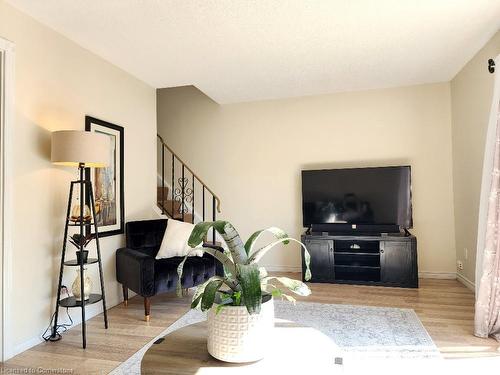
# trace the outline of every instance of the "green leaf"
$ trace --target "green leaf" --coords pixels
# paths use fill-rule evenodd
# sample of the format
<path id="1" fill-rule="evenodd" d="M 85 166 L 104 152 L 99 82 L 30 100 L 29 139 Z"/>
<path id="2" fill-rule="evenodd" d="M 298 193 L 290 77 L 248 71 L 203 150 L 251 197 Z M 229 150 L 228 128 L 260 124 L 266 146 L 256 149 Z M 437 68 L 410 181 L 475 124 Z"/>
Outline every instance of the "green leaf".
<path id="1" fill-rule="evenodd" d="M 249 314 L 259 313 L 260 311 L 262 300 L 262 294 L 260 278 L 260 274 L 258 266 L 255 264 L 245 265 L 239 264 L 237 265 L 238 273 L 238 280 L 241 287 L 242 293 L 243 302 L 245 305 Z"/>
<path id="2" fill-rule="evenodd" d="M 271 295 L 276 298 L 277 297 L 283 296 L 281 295 L 283 294 L 282 291 L 278 288 L 276 288 L 271 291 Z"/>
<path id="3" fill-rule="evenodd" d="M 222 263 L 227 269 L 231 270 L 235 273 L 237 272 L 234 264 L 225 254 L 218 250 L 211 248 L 201 248 L 203 252 L 211 255 Z M 201 249 L 199 248 L 191 249 L 177 267 L 178 279 L 176 290 L 178 296 L 182 296 L 182 284 L 181 280 L 182 278 L 184 265 L 190 254 L 195 251 Z M 237 285 L 232 280 L 228 278 L 224 278 L 224 283 L 234 290 L 239 290 Z"/>
<path id="4" fill-rule="evenodd" d="M 305 246 L 301 242 L 303 249 L 303 253 L 304 261 L 306 268 L 305 274 L 304 275 L 304 279 L 305 281 L 309 281 L 310 280 L 312 276 L 310 268 L 311 259 L 310 254 Z"/>
<path id="5" fill-rule="evenodd" d="M 227 255 L 220 251 L 212 248 L 205 247 L 201 248 L 203 252 L 209 254 L 215 258 L 220 262 L 221 262 L 224 268 L 227 272 L 229 277 L 230 276 L 235 275 L 237 271 L 235 265 L 231 259 Z M 194 249 L 198 249 L 200 248 L 196 248 Z"/>
<path id="6" fill-rule="evenodd" d="M 193 299 L 191 305 L 191 309 L 193 309 L 197 308 L 203 296 L 203 293 L 200 293 L 197 297 Z"/>
<path id="7" fill-rule="evenodd" d="M 232 299 L 232 298 L 231 294 L 224 292 L 220 292 L 222 302 L 223 301 L 224 301 L 228 299 Z"/>
<path id="8" fill-rule="evenodd" d="M 223 270 L 226 277 L 231 278 L 235 278 L 236 276 L 236 267 L 230 268 L 223 266 Z M 234 262 L 230 251 L 226 248 L 222 249 L 224 250 L 223 253 L 230 259 L 234 266 Z"/>
<path id="9" fill-rule="evenodd" d="M 197 308 L 200 302 L 206 286 L 210 281 L 221 279 L 219 276 L 214 276 L 198 286 L 192 298 L 191 308 Z"/>
<path id="10" fill-rule="evenodd" d="M 218 280 L 213 280 L 208 283 L 205 288 L 201 300 L 201 311 L 205 311 L 211 308 L 213 304 L 215 299 L 216 293 L 221 286 L 223 282 Z"/>
<path id="11" fill-rule="evenodd" d="M 226 243 L 235 263 L 246 263 L 248 259 L 242 240 L 235 228 L 228 221 L 216 221 L 214 222 L 202 222 L 195 225 L 188 241 L 189 247 L 195 247 L 202 243 L 208 232 L 212 227 L 219 233 Z"/>
<path id="12" fill-rule="evenodd" d="M 225 222 L 224 229 L 222 233 L 219 232 L 226 243 L 232 256 L 232 258 L 236 264 L 243 264 L 247 262 L 248 258 L 241 238 L 236 230 L 229 222 Z"/>
<path id="13" fill-rule="evenodd" d="M 224 227 L 224 221 L 216 221 L 214 222 L 201 222 L 195 225 L 188 240 L 188 245 L 191 247 L 195 247 L 202 243 L 206 237 L 209 230 L 213 227 L 218 231 L 223 231 Z"/>
<path id="14" fill-rule="evenodd" d="M 235 306 L 240 306 L 241 304 L 241 299 L 242 293 L 243 292 L 239 291 L 234 293 L 233 294 L 232 298 L 233 296 L 234 302 L 233 300 Z"/>
<path id="15" fill-rule="evenodd" d="M 225 305 L 230 304 L 234 303 L 233 302 L 233 298 L 224 293 L 225 296 L 229 296 L 228 297 L 222 298 L 219 304 Z"/>
<path id="16" fill-rule="evenodd" d="M 262 289 L 269 292 L 273 297 L 274 298 L 281 297 L 282 299 L 284 298 L 291 302 L 295 303 L 296 299 L 293 297 L 284 293 L 281 289 L 271 284 L 262 284 Z"/>
<path id="17" fill-rule="evenodd" d="M 194 308 L 198 307 L 200 300 L 201 302 L 201 298 L 200 296 L 204 293 L 205 289 L 205 288 L 208 284 L 209 283 L 213 281 L 219 281 L 229 286 L 228 284 L 230 281 L 220 276 L 213 276 L 210 278 L 202 284 L 199 285 L 196 290 L 193 296 L 192 301 L 191 307 Z M 222 294 L 225 295 L 229 296 L 229 294 Z M 196 300 L 198 302 L 195 304 Z"/>
<path id="18" fill-rule="evenodd" d="M 277 239 L 286 239 L 288 236 L 286 232 L 279 228 L 275 227 L 269 227 L 269 228 L 261 230 L 254 232 L 246 242 L 245 244 L 245 248 L 247 255 L 250 255 L 254 244 L 263 233 L 268 232 L 272 233 Z M 288 244 L 289 240 L 285 240 L 283 244 Z"/>
<path id="19" fill-rule="evenodd" d="M 290 302 L 293 302 L 295 305 L 296 300 L 295 298 L 289 295 L 282 293 L 282 297 L 286 299 Z"/>
<path id="20" fill-rule="evenodd" d="M 305 280 L 307 281 L 311 279 L 310 264 L 310 255 L 307 249 L 303 243 L 299 241 L 289 237 L 285 238 L 282 238 L 252 253 L 248 259 L 247 264 L 257 263 L 267 252 L 275 246 L 281 243 L 287 244 L 291 241 L 295 242 L 301 245 L 303 249 L 304 253 L 304 260 L 306 267 L 306 271 L 304 277 Z"/>
<path id="21" fill-rule="evenodd" d="M 187 259 L 190 252 L 195 250 L 192 250 L 188 252 L 188 253 L 184 258 L 179 264 L 177 268 L 178 278 L 178 280 L 176 288 L 176 292 L 178 297 L 182 296 L 182 278 L 184 265 Z"/>
<path id="22" fill-rule="evenodd" d="M 268 276 L 267 269 L 266 271 L 265 267 L 259 267 L 259 271 L 261 279 L 266 277 Z"/>
<path id="23" fill-rule="evenodd" d="M 227 299 L 222 301 L 221 302 L 221 303 L 217 305 L 217 308 L 215 310 L 215 315 L 216 315 L 221 312 L 224 307 L 229 305 L 233 303 L 233 300 L 230 298 Z"/>
<path id="24" fill-rule="evenodd" d="M 270 280 L 274 279 L 278 281 L 295 294 L 303 296 L 307 296 L 311 294 L 311 291 L 307 285 L 301 281 L 293 279 L 286 277 L 279 277 L 271 276 L 263 279 L 260 283 L 266 284 Z"/>

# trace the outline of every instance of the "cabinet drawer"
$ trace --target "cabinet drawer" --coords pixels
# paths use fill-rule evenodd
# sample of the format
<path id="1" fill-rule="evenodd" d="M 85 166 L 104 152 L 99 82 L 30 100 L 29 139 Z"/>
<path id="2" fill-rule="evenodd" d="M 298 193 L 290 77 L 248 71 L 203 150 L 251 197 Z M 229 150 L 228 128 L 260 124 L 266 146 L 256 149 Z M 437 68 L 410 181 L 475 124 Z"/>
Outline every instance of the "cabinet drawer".
<path id="1" fill-rule="evenodd" d="M 379 253 L 380 247 L 380 241 L 368 241 L 346 240 L 334 240 L 334 246 L 335 252 L 348 252 L 371 253 Z"/>

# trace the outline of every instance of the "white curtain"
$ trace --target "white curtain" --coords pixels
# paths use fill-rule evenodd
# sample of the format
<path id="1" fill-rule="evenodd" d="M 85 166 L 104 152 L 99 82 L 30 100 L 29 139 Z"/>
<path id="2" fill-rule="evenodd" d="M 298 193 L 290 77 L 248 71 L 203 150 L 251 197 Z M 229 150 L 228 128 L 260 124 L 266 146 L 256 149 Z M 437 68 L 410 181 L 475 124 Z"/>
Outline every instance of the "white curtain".
<path id="1" fill-rule="evenodd" d="M 475 322 L 475 335 L 482 337 L 494 336 L 500 342 L 500 75 L 496 72 L 495 77 L 494 90 L 486 141 L 483 168 L 480 203 L 476 265 L 476 299 Z M 495 60 L 496 68 L 500 70 L 500 54 Z"/>

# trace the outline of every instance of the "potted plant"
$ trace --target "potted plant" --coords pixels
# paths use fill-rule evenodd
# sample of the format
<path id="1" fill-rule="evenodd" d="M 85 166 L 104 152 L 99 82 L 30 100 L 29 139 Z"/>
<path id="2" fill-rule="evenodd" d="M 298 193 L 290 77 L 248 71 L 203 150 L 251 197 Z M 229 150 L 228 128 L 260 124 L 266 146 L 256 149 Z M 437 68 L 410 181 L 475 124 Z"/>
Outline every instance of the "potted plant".
<path id="1" fill-rule="evenodd" d="M 76 233 L 69 237 L 69 239 L 70 243 L 74 245 L 78 250 L 76 251 L 76 255 L 77 263 L 80 263 L 80 258 L 81 260 L 82 253 L 80 249 L 83 245 L 83 249 L 89 244 L 94 237 L 94 235 L 90 233 L 83 236 L 77 233 Z M 83 263 L 87 263 L 89 251 L 87 250 L 83 250 L 83 259 Z"/>
<path id="2" fill-rule="evenodd" d="M 301 281 L 283 277 L 269 276 L 264 268 L 258 266 L 259 260 L 272 248 L 280 243 L 287 244 L 292 241 L 299 243 L 303 247 L 306 270 L 304 277 L 307 282 L 311 277 L 309 265 L 310 257 L 306 248 L 301 242 L 289 237 L 283 230 L 273 227 L 253 233 L 245 244 L 234 227 L 227 221 L 201 222 L 194 227 L 188 242 L 189 246 L 199 251 L 198 245 L 203 244 L 209 229 L 214 228 L 220 235 L 228 246 L 225 252 L 207 247 L 201 247 L 202 251 L 211 255 L 224 265 L 224 276 L 214 276 L 198 287 L 192 299 L 191 308 L 199 308 L 203 311 L 208 311 L 208 330 L 207 347 L 210 354 L 219 360 L 237 363 L 250 362 L 262 359 L 267 349 L 266 345 L 269 341 L 269 336 L 274 325 L 274 310 L 273 297 L 281 297 L 293 302 L 295 298 L 283 292 L 286 289 L 300 296 L 308 296 L 311 292 L 307 285 Z M 276 240 L 258 249 L 253 249 L 257 239 L 266 231 L 274 235 Z M 189 253 L 178 266 L 179 279 L 176 290 L 181 294 L 181 279 L 184 265 Z"/>

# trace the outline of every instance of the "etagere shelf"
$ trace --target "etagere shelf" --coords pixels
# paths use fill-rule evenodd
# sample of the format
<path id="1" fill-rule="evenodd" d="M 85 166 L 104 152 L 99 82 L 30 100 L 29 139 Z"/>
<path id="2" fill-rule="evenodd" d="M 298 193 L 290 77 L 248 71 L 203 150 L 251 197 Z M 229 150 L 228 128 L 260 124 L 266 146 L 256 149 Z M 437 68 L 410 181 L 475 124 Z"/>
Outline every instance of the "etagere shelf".
<path id="1" fill-rule="evenodd" d="M 51 336 L 51 340 L 57 340 L 59 336 L 57 332 L 59 307 L 69 308 L 80 307 L 82 318 L 82 345 L 85 350 L 86 346 L 86 327 L 85 310 L 86 306 L 101 302 L 103 306 L 104 325 L 107 330 L 108 324 L 104 284 L 99 240 L 94 198 L 91 182 L 84 179 L 84 164 L 79 165 L 79 180 L 71 182 L 67 211 L 60 267 L 55 314 L 55 318 Z M 81 238 L 88 229 L 94 226 L 94 239 L 96 243 L 97 258 L 88 258 L 85 263 L 83 253 L 85 246 L 81 241 L 79 245 L 80 259 L 65 260 L 68 238 L 68 234 L 69 228 L 78 228 Z M 80 295 L 83 301 L 79 301 L 73 296 L 61 299 L 61 291 L 63 275 L 65 267 L 79 267 L 81 288 Z M 84 300 L 84 267 L 97 263 L 99 270 L 100 290 L 100 294 L 91 294 L 87 300 Z M 73 198 L 73 194 L 76 186 L 79 187 L 80 216 L 84 211 L 84 201 L 90 202 L 90 208 L 92 217 L 90 221 L 79 220 L 75 221 L 70 216 Z"/>

